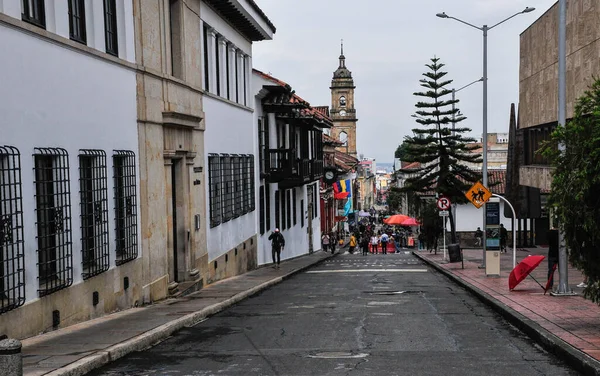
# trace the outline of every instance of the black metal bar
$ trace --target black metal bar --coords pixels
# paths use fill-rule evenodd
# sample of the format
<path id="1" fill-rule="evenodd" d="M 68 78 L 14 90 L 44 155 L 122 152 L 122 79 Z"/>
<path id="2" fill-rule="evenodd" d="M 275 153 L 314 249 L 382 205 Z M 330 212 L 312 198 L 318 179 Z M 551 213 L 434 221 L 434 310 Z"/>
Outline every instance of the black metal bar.
<path id="1" fill-rule="evenodd" d="M 208 158 L 209 168 L 209 180 L 210 226 L 211 228 L 217 226 L 222 222 L 222 217 L 221 184 L 222 186 L 221 177 L 220 157 L 216 154 L 209 154 Z"/>
<path id="2" fill-rule="evenodd" d="M 223 198 L 223 210 L 222 221 L 227 222 L 233 218 L 233 210 L 234 190 L 233 183 L 234 185 L 232 169 L 231 156 L 227 154 L 222 154 L 220 158 L 221 158 L 221 173 L 222 189 L 221 194 Z"/>
<path id="3" fill-rule="evenodd" d="M 115 210 L 116 265 L 120 265 L 138 258 L 137 199 L 137 188 L 136 171 L 135 152 L 126 150 L 113 150 L 113 167 Z"/>
<path id="4" fill-rule="evenodd" d="M 243 214 L 244 205 L 244 193 L 245 193 L 242 189 L 242 185 L 244 178 L 242 166 L 242 157 L 238 155 L 232 155 L 230 160 L 231 162 L 232 186 L 234 199 L 233 205 L 233 218 L 236 218 Z"/>

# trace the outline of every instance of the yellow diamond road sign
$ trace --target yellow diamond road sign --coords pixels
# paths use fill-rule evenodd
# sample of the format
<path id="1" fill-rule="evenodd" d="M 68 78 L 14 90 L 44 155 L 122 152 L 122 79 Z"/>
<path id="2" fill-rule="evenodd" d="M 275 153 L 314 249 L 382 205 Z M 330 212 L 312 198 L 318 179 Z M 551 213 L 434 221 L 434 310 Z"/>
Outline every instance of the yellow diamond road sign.
<path id="1" fill-rule="evenodd" d="M 465 195 L 472 203 L 477 209 L 483 206 L 485 202 L 486 202 L 491 198 L 492 194 L 484 185 L 479 182 L 477 182 L 469 189 Z"/>

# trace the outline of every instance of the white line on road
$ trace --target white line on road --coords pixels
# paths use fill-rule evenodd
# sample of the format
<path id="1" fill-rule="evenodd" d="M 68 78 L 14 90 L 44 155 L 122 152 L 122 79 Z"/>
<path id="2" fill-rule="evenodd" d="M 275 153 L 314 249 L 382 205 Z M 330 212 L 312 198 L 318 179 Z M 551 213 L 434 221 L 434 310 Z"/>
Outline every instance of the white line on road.
<path id="1" fill-rule="evenodd" d="M 343 273 L 364 272 L 405 272 L 409 273 L 422 272 L 427 272 L 427 269 L 348 269 L 346 270 L 319 270 L 307 271 L 306 273 L 314 274 L 319 273 Z"/>

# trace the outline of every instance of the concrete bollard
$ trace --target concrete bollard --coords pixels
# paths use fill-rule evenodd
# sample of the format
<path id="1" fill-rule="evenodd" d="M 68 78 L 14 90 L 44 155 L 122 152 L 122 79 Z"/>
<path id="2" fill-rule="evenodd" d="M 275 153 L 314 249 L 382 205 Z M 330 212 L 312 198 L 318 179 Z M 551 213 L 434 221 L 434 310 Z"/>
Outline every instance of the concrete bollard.
<path id="1" fill-rule="evenodd" d="M 23 376 L 23 370 L 21 350 L 22 347 L 21 342 L 15 339 L 4 339 L 0 341 L 0 374 L 8 376 Z"/>

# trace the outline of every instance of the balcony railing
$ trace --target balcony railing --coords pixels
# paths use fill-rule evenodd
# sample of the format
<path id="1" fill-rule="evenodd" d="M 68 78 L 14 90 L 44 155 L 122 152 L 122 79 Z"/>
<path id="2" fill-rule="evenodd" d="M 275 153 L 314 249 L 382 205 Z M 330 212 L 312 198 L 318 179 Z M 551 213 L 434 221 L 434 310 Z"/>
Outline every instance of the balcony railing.
<path id="1" fill-rule="evenodd" d="M 312 175 L 311 180 L 314 181 L 321 179 L 323 177 L 324 169 L 324 164 L 323 160 L 313 160 L 312 163 Z"/>
<path id="2" fill-rule="evenodd" d="M 269 149 L 266 151 L 267 155 L 267 160 L 266 158 L 267 165 L 265 170 L 267 171 L 267 180 L 270 182 L 279 182 L 292 175 L 292 167 L 293 163 L 292 158 L 292 151 L 289 149 Z"/>

